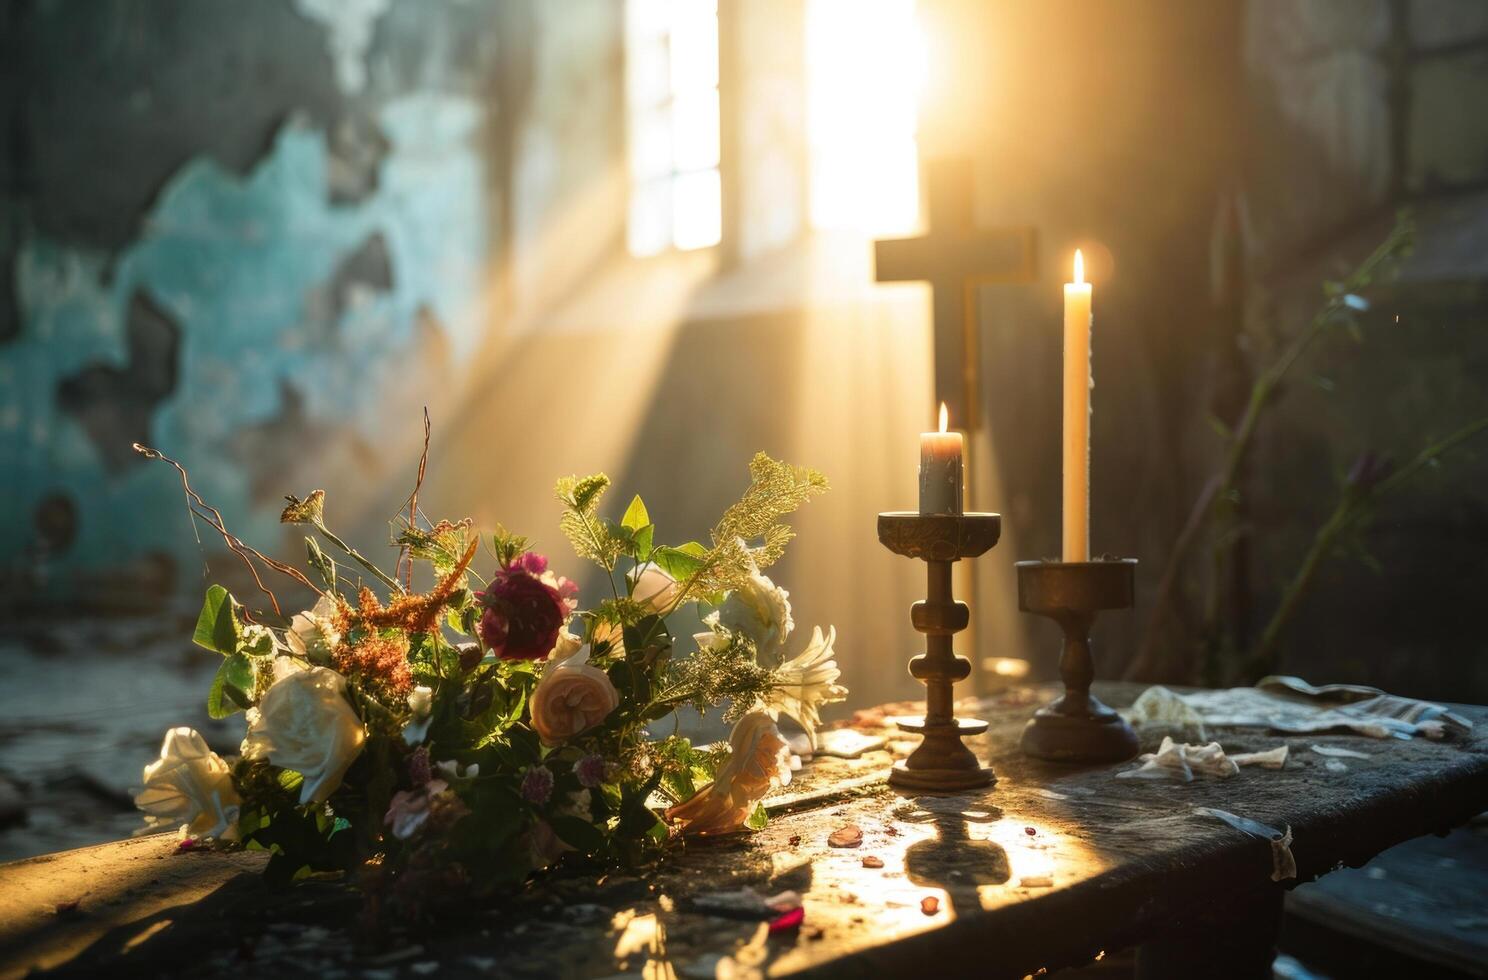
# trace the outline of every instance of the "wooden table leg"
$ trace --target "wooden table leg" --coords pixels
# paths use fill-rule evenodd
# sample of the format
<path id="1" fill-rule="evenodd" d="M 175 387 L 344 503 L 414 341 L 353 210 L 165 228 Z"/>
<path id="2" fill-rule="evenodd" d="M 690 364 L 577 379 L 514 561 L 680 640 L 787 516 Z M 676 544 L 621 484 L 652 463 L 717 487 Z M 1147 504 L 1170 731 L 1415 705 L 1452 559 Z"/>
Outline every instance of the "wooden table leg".
<path id="1" fill-rule="evenodd" d="M 1263 890 L 1172 923 L 1171 927 L 1137 948 L 1136 975 L 1139 980 L 1168 980 L 1187 977 L 1271 979 L 1283 907 L 1284 888 L 1271 886 Z"/>

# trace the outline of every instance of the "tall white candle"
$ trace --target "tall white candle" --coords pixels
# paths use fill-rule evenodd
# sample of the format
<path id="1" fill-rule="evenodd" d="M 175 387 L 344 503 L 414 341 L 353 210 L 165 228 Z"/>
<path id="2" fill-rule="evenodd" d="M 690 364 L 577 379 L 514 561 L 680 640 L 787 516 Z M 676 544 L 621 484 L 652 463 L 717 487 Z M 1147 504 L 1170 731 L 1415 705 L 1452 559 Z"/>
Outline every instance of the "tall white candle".
<path id="1" fill-rule="evenodd" d="M 1090 395 L 1093 384 L 1091 361 L 1092 289 L 1084 280 L 1083 257 L 1077 248 L 1074 260 L 1074 282 L 1064 285 L 1064 372 L 1063 387 L 1064 409 L 1063 448 L 1063 558 L 1065 562 L 1084 562 L 1089 560 L 1089 451 Z"/>
<path id="2" fill-rule="evenodd" d="M 962 433 L 947 431 L 948 421 L 947 406 L 942 402 L 939 415 L 939 431 L 922 433 L 920 437 L 920 467 L 919 472 L 920 514 L 961 514 L 963 509 L 963 461 L 964 441 Z"/>

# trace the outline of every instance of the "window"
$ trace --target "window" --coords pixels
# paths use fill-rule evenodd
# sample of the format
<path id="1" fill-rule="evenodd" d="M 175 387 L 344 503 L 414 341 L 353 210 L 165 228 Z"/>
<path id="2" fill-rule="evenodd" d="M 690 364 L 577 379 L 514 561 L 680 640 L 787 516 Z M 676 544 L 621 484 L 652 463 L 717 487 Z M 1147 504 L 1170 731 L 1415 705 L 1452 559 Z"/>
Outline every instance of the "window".
<path id="1" fill-rule="evenodd" d="M 716 0 L 629 0 L 626 7 L 626 89 L 630 191 L 627 240 L 630 253 L 640 256 L 654 255 L 670 249 L 695 249 L 717 245 L 721 239 L 720 122 L 718 83 L 718 25 Z"/>
<path id="2" fill-rule="evenodd" d="M 810 162 L 810 221 L 816 228 L 854 231 L 869 235 L 912 233 L 919 219 L 917 135 L 918 102 L 925 74 L 925 44 L 914 17 L 914 0 L 809 0 L 806 17 L 807 144 Z"/>

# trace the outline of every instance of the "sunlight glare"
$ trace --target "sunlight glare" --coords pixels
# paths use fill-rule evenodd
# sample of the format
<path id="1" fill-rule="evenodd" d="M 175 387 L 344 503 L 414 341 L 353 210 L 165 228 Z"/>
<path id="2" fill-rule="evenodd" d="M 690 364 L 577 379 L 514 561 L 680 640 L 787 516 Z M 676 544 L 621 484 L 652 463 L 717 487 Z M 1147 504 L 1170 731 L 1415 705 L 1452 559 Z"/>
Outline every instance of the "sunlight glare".
<path id="1" fill-rule="evenodd" d="M 807 124 L 811 163 L 810 215 L 816 228 L 855 231 L 870 235 L 912 232 L 919 220 L 919 204 L 916 132 L 919 102 L 926 78 L 926 39 L 915 18 L 914 0 L 809 0 L 806 17 Z"/>

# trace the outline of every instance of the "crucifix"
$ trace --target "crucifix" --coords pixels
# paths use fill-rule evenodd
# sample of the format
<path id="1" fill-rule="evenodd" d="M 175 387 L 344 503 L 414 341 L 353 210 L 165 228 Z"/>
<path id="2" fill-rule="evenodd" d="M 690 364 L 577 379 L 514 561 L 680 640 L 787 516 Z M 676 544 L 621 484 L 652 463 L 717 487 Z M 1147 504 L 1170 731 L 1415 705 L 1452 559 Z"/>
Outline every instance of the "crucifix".
<path id="1" fill-rule="evenodd" d="M 951 418 L 973 439 L 980 427 L 978 287 L 985 284 L 1029 283 L 1035 279 L 1036 246 L 1034 229 L 1025 227 L 978 229 L 973 225 L 973 177 L 971 161 L 963 157 L 930 161 L 926 164 L 930 230 L 920 238 L 875 241 L 875 276 L 878 282 L 925 280 L 932 286 L 934 345 L 934 401 L 948 404 Z"/>
<path id="2" fill-rule="evenodd" d="M 875 241 L 875 278 L 879 281 L 928 281 L 932 287 L 934 402 L 945 402 L 956 425 L 966 431 L 968 442 L 981 457 L 966 474 L 966 509 L 975 511 L 975 472 L 992 473 L 989 440 L 978 440 L 981 424 L 978 289 L 983 284 L 1029 283 L 1035 280 L 1037 242 L 1032 227 L 977 229 L 974 224 L 972 164 L 967 158 L 946 158 L 925 163 L 930 230 L 920 238 Z M 954 563 L 959 594 L 976 597 L 975 562 Z M 967 650 L 977 650 L 977 624 L 973 622 L 964 637 Z"/>

